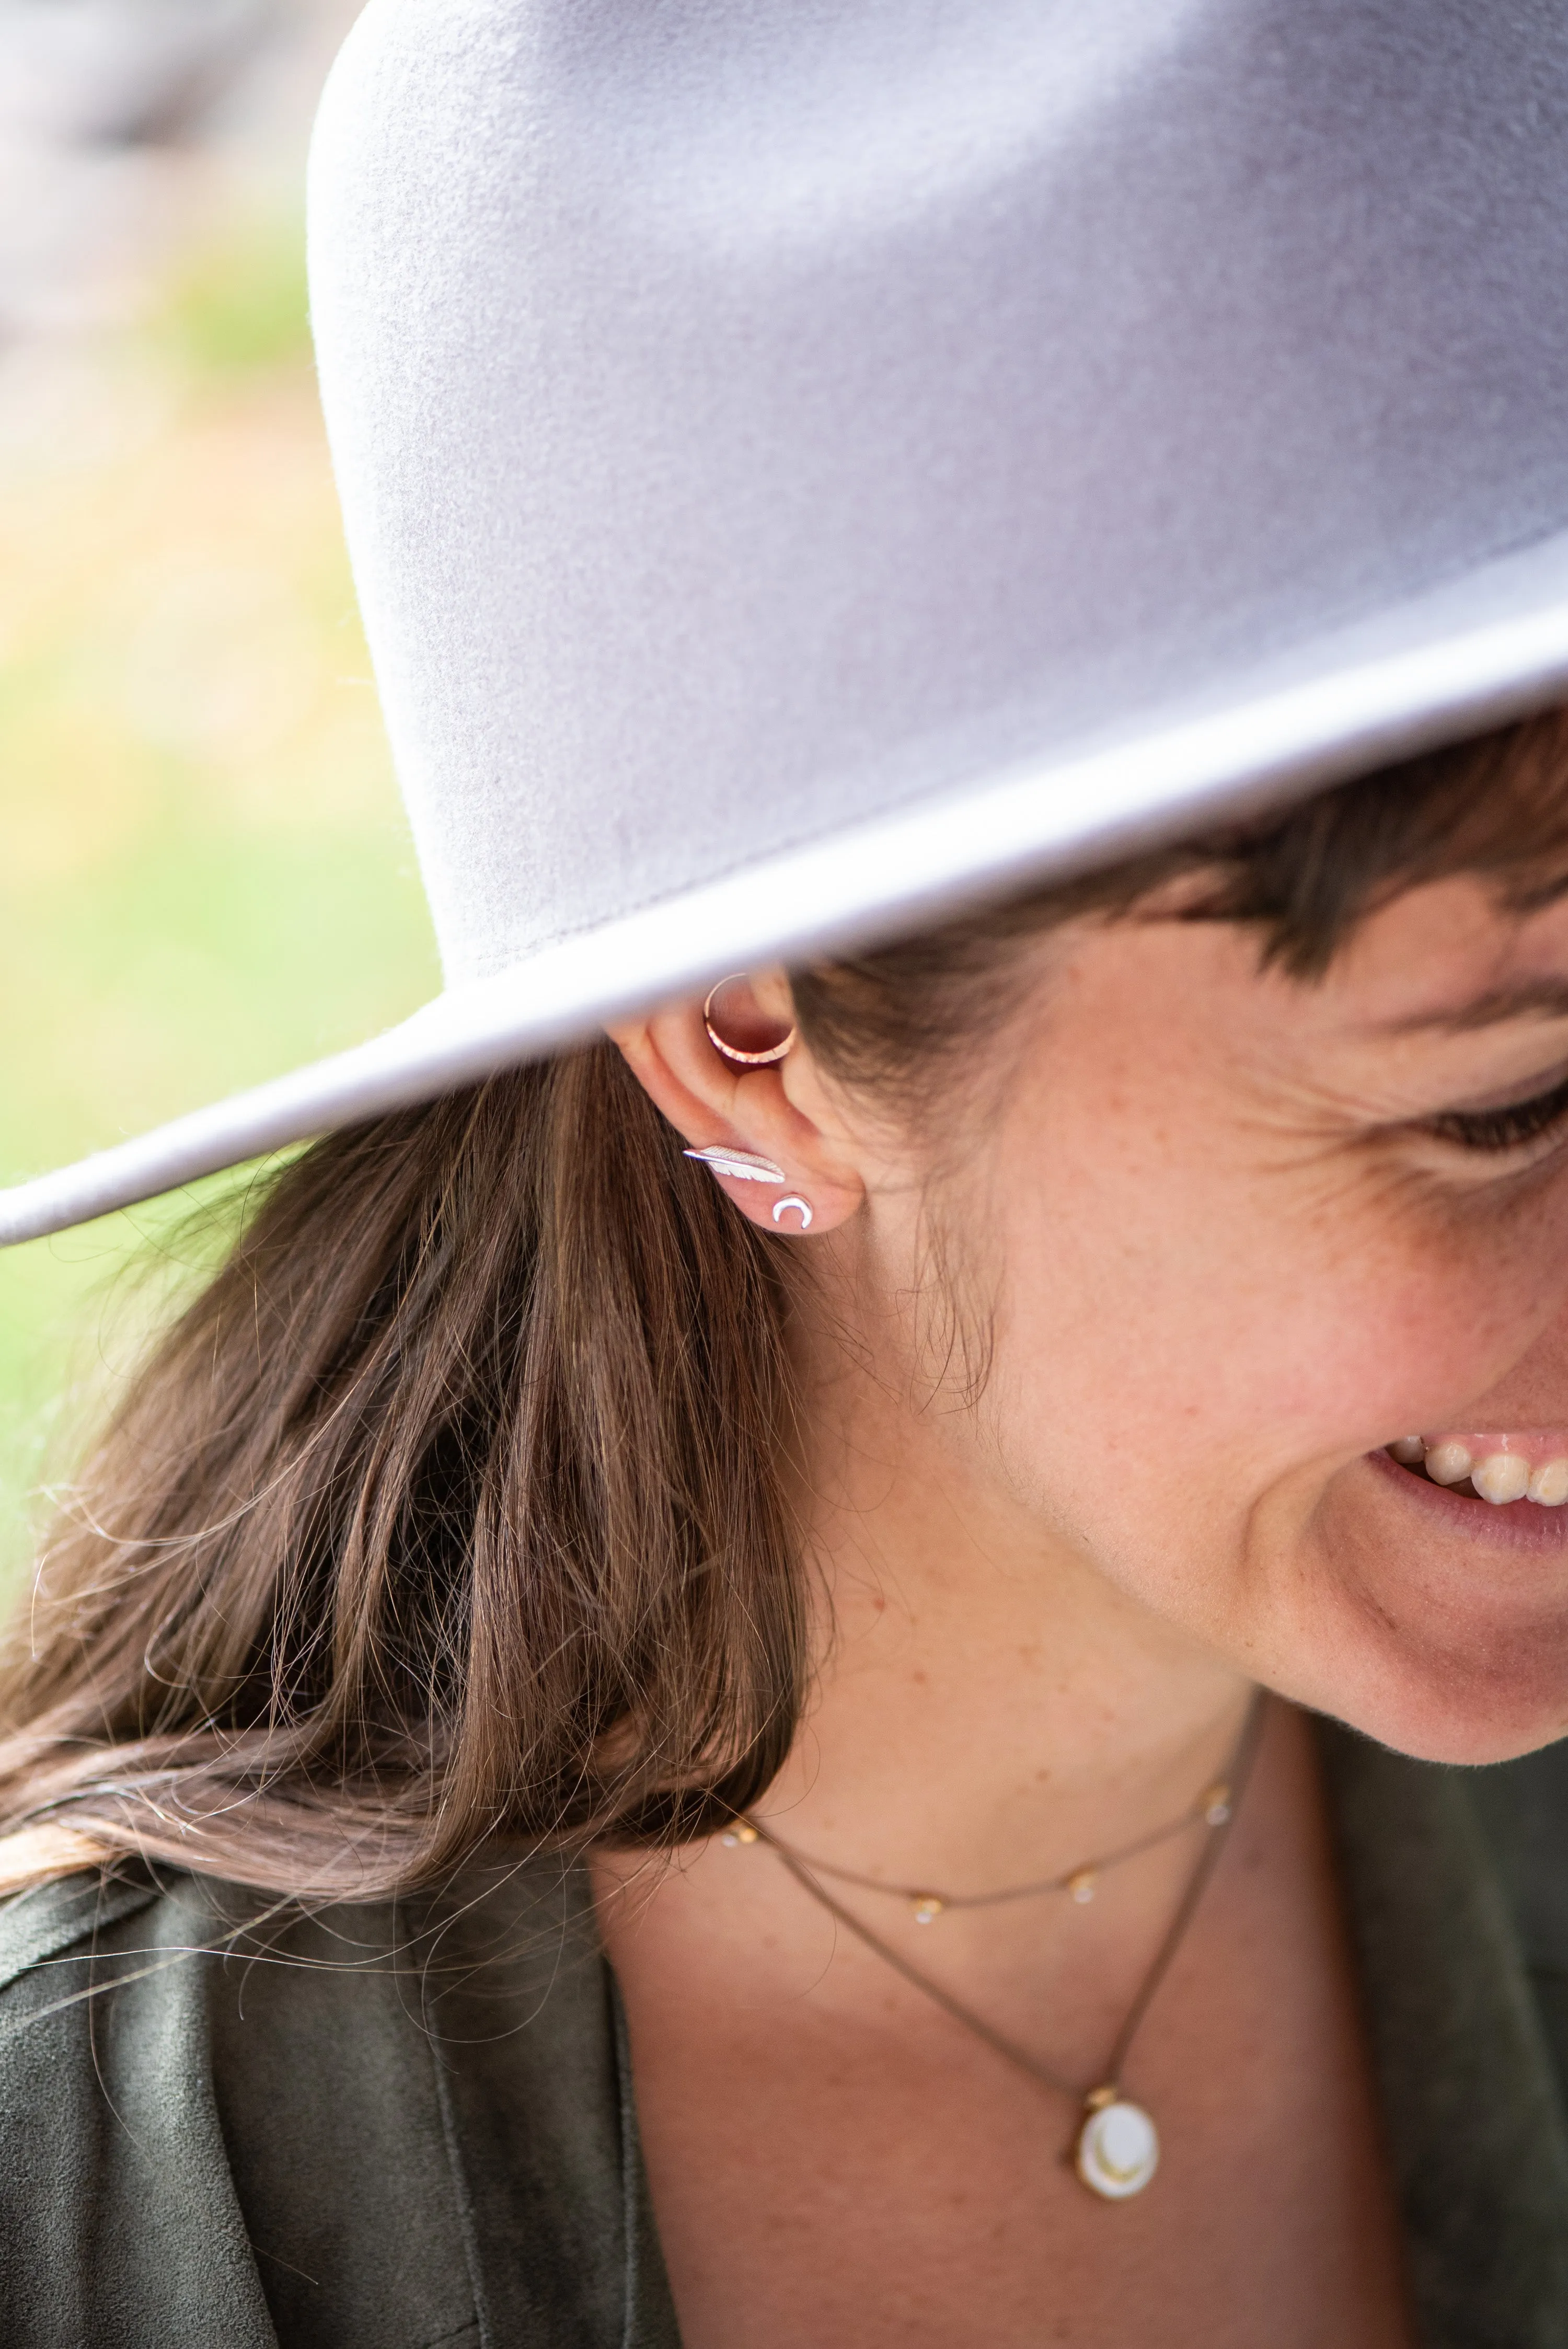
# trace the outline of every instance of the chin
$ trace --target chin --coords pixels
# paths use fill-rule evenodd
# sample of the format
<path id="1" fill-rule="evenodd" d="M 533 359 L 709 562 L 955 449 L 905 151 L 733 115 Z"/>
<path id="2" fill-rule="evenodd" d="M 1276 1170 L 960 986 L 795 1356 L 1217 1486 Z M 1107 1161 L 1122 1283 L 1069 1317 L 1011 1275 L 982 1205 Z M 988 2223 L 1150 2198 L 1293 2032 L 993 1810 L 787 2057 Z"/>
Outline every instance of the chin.
<path id="1" fill-rule="evenodd" d="M 1478 1765 L 1512 1759 L 1568 1735 L 1568 1511 L 1522 1501 L 1498 1506 L 1426 1481 L 1377 1452 L 1346 1470 L 1324 1498 L 1315 1533 L 1322 1565 L 1313 1575 L 1315 1620 L 1297 1646 L 1286 1692 L 1399 1752 L 1435 1762 Z"/>

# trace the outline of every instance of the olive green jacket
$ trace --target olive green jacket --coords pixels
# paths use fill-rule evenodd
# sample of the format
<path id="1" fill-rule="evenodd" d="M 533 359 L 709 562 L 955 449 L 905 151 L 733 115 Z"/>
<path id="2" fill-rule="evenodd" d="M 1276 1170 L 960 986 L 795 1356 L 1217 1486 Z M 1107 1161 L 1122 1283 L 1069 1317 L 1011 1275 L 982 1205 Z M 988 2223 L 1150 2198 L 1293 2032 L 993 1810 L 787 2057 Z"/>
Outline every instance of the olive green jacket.
<path id="1" fill-rule="evenodd" d="M 580 1868 L 537 1861 L 453 1904 L 286 1911 L 258 1921 L 256 1897 L 176 1874 L 160 1883 L 71 1878 L 18 1896 L 0 1909 L 0 2333 L 12 2349 L 679 2349 L 676 2327 L 645 2191 L 623 2022 Z M 1334 1730 L 1323 1747 L 1374 2057 L 1424 2349 L 1568 2349 L 1568 1745 L 1487 1773 L 1412 1764 Z"/>

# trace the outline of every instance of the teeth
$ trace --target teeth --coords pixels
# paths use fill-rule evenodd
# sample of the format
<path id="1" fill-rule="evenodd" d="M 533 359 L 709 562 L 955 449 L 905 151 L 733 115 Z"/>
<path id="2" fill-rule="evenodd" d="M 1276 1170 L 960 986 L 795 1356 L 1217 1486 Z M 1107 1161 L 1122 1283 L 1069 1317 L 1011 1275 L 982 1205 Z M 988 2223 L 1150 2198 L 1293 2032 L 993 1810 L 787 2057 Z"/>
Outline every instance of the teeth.
<path id="1" fill-rule="evenodd" d="M 1559 1457 L 1549 1461 L 1534 1470 L 1527 1487 L 1528 1498 L 1542 1506 L 1552 1507 L 1562 1506 L 1568 1499 L 1568 1457 Z"/>
<path id="2" fill-rule="evenodd" d="M 1530 1481 L 1530 1463 L 1520 1454 L 1499 1452 L 1484 1457 L 1471 1471 L 1472 1481 L 1477 1492 L 1487 1501 L 1499 1506 L 1516 1501 L 1524 1496 Z"/>
<path id="3" fill-rule="evenodd" d="M 1501 1435 L 1439 1433 L 1431 1439 L 1398 1438 L 1386 1446 L 1389 1455 L 1410 1467 L 1423 1457 L 1428 1475 L 1439 1485 L 1451 1486 L 1470 1478 L 1478 1495 L 1494 1506 L 1507 1506 L 1526 1497 L 1540 1506 L 1559 1507 L 1568 1505 L 1568 1452 L 1560 1429 L 1513 1432 Z"/>
<path id="4" fill-rule="evenodd" d="M 1470 1475 L 1472 1466 L 1472 1456 L 1468 1447 L 1457 1441 L 1450 1440 L 1427 1450 L 1424 1455 L 1427 1473 L 1433 1481 L 1444 1485 L 1455 1485 Z"/>

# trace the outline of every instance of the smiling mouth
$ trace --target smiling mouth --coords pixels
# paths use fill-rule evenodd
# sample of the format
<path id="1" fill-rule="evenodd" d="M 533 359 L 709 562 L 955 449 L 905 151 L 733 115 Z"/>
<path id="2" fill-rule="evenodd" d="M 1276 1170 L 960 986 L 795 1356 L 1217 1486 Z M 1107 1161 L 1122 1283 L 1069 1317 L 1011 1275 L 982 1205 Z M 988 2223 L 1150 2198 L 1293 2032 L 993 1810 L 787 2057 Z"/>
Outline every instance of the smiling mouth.
<path id="1" fill-rule="evenodd" d="M 1548 1509 L 1568 1505 L 1568 1428 L 1502 1433 L 1445 1430 L 1400 1439 L 1386 1447 L 1388 1455 L 1411 1474 L 1467 1497 L 1475 1497 L 1498 1506 L 1525 1501 Z"/>

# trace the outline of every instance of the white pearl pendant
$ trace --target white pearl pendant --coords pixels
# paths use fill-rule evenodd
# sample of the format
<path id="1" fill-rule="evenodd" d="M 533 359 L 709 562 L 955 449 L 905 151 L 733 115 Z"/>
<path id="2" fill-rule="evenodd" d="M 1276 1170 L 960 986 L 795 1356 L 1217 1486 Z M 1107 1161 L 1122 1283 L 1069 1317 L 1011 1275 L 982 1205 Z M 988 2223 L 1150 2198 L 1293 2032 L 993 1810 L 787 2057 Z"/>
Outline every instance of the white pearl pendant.
<path id="1" fill-rule="evenodd" d="M 1077 2175 L 1087 2187 L 1106 2199 L 1119 2200 L 1140 2194 L 1154 2177 L 1160 2158 L 1159 2137 L 1150 2116 L 1138 2105 L 1119 2098 L 1098 2105 L 1088 2113 L 1078 2139 L 1076 2158 Z"/>

